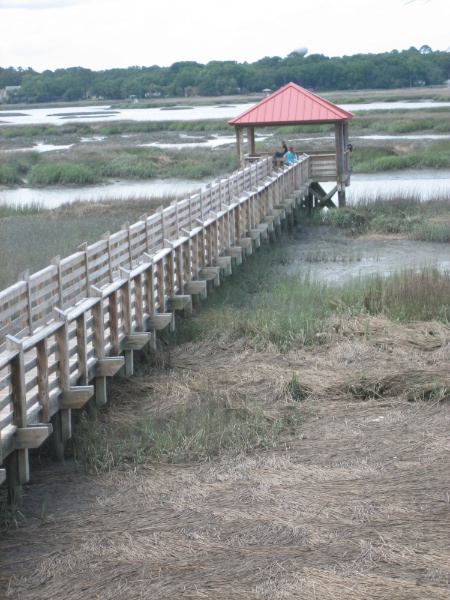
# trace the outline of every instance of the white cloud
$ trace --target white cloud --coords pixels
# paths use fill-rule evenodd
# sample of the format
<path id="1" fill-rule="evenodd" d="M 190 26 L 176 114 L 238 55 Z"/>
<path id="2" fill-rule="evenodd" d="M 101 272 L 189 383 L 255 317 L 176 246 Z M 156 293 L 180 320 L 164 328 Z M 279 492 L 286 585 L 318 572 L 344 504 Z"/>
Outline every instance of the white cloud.
<path id="1" fill-rule="evenodd" d="M 272 0 L 258 0 L 258 4 L 232 0 L 220 4 L 207 0 L 172 0 L 166 3 L 146 0 L 0 0 L 0 8 L 10 8 L 2 13 L 2 32 L 0 38 L 0 66 L 29 67 L 39 71 L 78 66 L 101 70 L 117 67 L 160 65 L 165 67 L 177 61 L 190 60 L 206 63 L 212 60 L 234 60 L 238 62 L 253 62 L 265 56 L 285 56 L 300 45 L 308 47 L 309 53 L 338 56 L 399 50 L 428 45 L 434 50 L 446 50 L 450 45 L 450 2 L 446 0 L 417 1 L 407 4 L 407 0 L 375 0 L 369 3 L 358 0 L 314 0 L 296 0 L 288 5 L 277 6 Z"/>
<path id="2" fill-rule="evenodd" d="M 0 9 L 14 9 L 37 10 L 45 9 L 50 8 L 62 8 L 69 5 L 78 3 L 81 0 L 36 0 L 32 1 L 16 0 L 0 0 Z"/>

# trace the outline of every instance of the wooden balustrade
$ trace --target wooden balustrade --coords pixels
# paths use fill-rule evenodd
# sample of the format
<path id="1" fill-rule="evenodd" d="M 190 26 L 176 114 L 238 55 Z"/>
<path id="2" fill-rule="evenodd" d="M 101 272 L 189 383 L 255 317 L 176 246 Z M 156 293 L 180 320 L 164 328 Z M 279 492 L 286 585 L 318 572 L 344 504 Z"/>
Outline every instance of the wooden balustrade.
<path id="1" fill-rule="evenodd" d="M 29 479 L 28 450 L 39 446 L 51 433 L 55 457 L 63 459 L 65 442 L 71 437 L 71 411 L 81 408 L 89 399 L 98 407 L 107 402 L 106 379 L 120 371 L 128 375 L 133 374 L 133 353 L 148 344 L 155 345 L 156 331 L 175 326 L 175 311 L 189 311 L 193 302 L 206 298 L 209 287 L 217 285 L 259 245 L 260 239 L 279 228 L 282 221 L 288 221 L 307 193 L 310 171 L 309 158 L 305 156 L 294 164 L 274 171 L 270 157 L 250 164 L 226 179 L 210 184 L 205 191 L 161 209 L 150 216 L 144 215 L 134 224 L 127 223 L 116 233 L 106 233 L 97 243 L 81 245 L 75 253 L 66 258 L 56 257 L 48 267 L 34 274 L 24 272 L 17 283 L 0 293 L 0 476 L 0 482 L 6 478 L 13 494 L 20 493 L 21 485 Z"/>

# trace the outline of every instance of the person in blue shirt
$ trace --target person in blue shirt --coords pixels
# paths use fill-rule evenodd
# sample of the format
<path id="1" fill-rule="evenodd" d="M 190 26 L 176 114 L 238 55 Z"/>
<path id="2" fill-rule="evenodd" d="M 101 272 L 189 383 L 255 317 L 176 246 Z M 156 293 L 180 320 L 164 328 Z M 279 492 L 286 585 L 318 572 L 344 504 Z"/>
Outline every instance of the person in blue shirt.
<path id="1" fill-rule="evenodd" d="M 281 151 L 276 151 L 273 157 L 273 166 L 276 167 L 277 163 L 277 159 L 279 159 L 285 156 L 288 151 L 288 149 L 285 141 L 282 141 L 281 146 Z"/>
<path id="2" fill-rule="evenodd" d="M 295 159 L 295 154 L 292 146 L 291 145 L 285 155 L 285 164 L 290 164 L 294 163 Z"/>

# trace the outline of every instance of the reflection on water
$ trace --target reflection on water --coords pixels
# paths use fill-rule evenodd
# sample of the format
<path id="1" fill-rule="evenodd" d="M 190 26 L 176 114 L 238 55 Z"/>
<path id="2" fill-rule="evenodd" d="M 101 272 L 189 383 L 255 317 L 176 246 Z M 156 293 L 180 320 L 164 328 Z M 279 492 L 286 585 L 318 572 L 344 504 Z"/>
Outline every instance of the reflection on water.
<path id="1" fill-rule="evenodd" d="M 173 179 L 164 180 L 136 181 L 121 181 L 113 182 L 103 185 L 72 189 L 62 188 L 34 189 L 29 188 L 9 189 L 0 190 L 0 204 L 23 206 L 33 203 L 38 203 L 47 208 L 54 208 L 63 204 L 78 201 L 122 200 L 140 198 L 155 198 L 168 196 L 173 197 L 188 196 L 200 190 L 204 190 L 209 181 L 198 182 Z M 355 174 L 351 176 L 351 185 L 347 189 L 347 200 L 349 204 L 364 199 L 369 199 L 378 196 L 390 197 L 394 194 L 401 193 L 411 194 L 424 200 L 437 195 L 450 196 L 450 170 L 434 170 L 414 171 L 410 170 L 389 173 Z M 327 193 L 334 187 L 335 183 L 330 182 L 321 184 Z"/>

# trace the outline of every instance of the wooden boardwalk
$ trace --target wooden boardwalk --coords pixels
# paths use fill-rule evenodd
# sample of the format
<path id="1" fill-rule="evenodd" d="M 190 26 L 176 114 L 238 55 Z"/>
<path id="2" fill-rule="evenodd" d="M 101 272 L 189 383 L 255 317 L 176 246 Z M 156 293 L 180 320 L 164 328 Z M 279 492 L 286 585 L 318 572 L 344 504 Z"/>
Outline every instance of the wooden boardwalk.
<path id="1" fill-rule="evenodd" d="M 104 235 L 96 244 L 82 246 L 68 258 L 55 258 L 48 267 L 34 274 L 25 273 L 19 282 L 0 293 L 0 481 L 7 479 L 12 494 L 20 494 L 21 486 L 29 480 L 28 450 L 41 445 L 51 433 L 55 456 L 62 460 L 65 442 L 71 437 L 71 411 L 80 408 L 90 399 L 99 407 L 107 402 L 106 380 L 118 372 L 133 374 L 133 353 L 148 344 L 155 345 L 156 332 L 168 326 L 175 328 L 175 311 L 189 311 L 193 301 L 206 298 L 209 287 L 215 286 L 260 245 L 261 238 L 275 231 L 284 219 L 292 219 L 293 213 L 307 198 L 310 183 L 315 179 L 314 169 L 334 171 L 333 160 L 322 158 L 315 164 L 311 157 L 303 156 L 293 164 L 274 170 L 270 158 L 261 159 L 234 173 L 229 178 L 210 184 L 206 191 L 178 202 L 149 216 L 143 215 L 138 222 L 124 225 L 119 232 Z"/>

